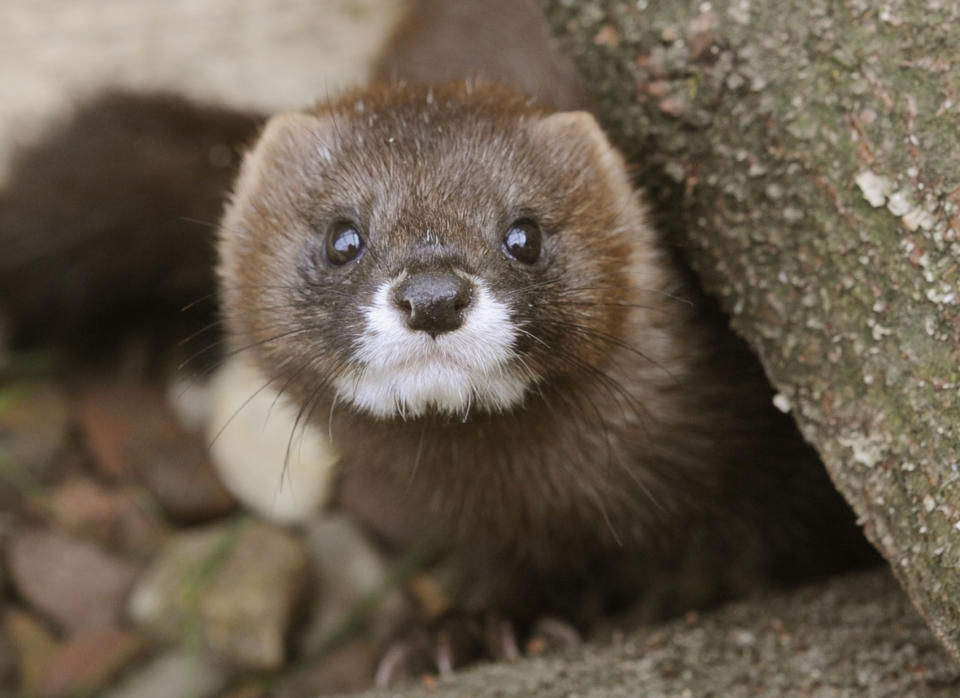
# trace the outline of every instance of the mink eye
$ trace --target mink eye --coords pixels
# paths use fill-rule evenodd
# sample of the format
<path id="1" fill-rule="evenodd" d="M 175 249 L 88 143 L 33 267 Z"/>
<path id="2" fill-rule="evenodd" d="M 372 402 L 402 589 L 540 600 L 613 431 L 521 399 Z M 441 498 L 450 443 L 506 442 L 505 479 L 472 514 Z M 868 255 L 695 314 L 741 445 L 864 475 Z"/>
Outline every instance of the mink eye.
<path id="1" fill-rule="evenodd" d="M 512 223 L 503 239 L 503 251 L 510 257 L 524 264 L 531 265 L 539 260 L 541 253 L 541 231 L 534 221 L 527 219 L 522 219 Z"/>
<path id="2" fill-rule="evenodd" d="M 331 265 L 339 266 L 357 259 L 363 251 L 364 243 L 355 225 L 348 221 L 337 221 L 331 226 L 327 236 L 324 251 L 326 259 Z"/>

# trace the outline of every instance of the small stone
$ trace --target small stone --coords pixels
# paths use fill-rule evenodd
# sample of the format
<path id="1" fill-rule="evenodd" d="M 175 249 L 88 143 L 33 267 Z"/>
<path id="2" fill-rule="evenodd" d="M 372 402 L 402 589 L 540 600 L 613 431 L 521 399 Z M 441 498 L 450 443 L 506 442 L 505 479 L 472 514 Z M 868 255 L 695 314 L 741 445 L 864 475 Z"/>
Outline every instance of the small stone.
<path id="1" fill-rule="evenodd" d="M 155 550 L 162 540 L 163 527 L 157 519 L 151 516 L 128 489 L 101 485 L 90 478 L 77 476 L 64 481 L 51 492 L 46 510 L 50 512 L 58 525 L 73 533 L 93 538 L 112 547 L 135 554 L 144 555 Z"/>
<path id="2" fill-rule="evenodd" d="M 306 556 L 300 541 L 280 528 L 259 521 L 241 520 L 211 526 L 178 534 L 169 541 L 152 566 L 139 582 L 130 599 L 129 614 L 147 632 L 160 638 L 174 641 L 197 637 L 206 648 L 217 656 L 245 669 L 266 670 L 278 668 L 285 658 L 285 643 L 294 606 L 299 599 L 306 575 Z"/>
<path id="3" fill-rule="evenodd" d="M 77 407 L 77 419 L 81 433 L 93 457 L 93 464 L 99 474 L 109 479 L 120 479 L 131 476 L 132 466 L 125 458 L 122 446 L 130 437 L 134 430 L 139 406 L 132 393 L 98 385 L 86 391 L 81 398 Z"/>
<path id="4" fill-rule="evenodd" d="M 52 481 L 62 469 L 62 456 L 68 445 L 70 414 L 65 396 L 53 387 L 25 387 L 22 392 L 12 387 L 2 395 L 4 404 L 0 412 L 0 510 L 14 510 L 26 495 L 33 494 L 31 490 Z"/>
<path id="5" fill-rule="evenodd" d="M 678 40 L 680 37 L 680 31 L 678 27 L 673 25 L 665 26 L 661 31 L 661 39 L 665 42 L 671 43 Z"/>
<path id="6" fill-rule="evenodd" d="M 369 641 L 355 640 L 327 654 L 311 665 L 307 659 L 308 665 L 288 678 L 281 680 L 271 693 L 271 698 L 300 698 L 304 696 L 312 696 L 353 693 L 367 689 L 372 686 L 377 656 L 374 648 Z"/>
<path id="7" fill-rule="evenodd" d="M 209 380 L 198 375 L 188 374 L 179 374 L 169 384 L 165 391 L 165 401 L 181 426 L 190 433 L 201 434 L 205 431 L 211 410 L 212 393 Z"/>
<path id="8" fill-rule="evenodd" d="M 17 650 L 9 634 L 4 627 L 0 624 L 0 695 L 3 695 L 4 691 L 11 691 L 16 684 L 17 679 L 18 661 L 18 657 Z"/>
<path id="9" fill-rule="evenodd" d="M 616 47 L 619 42 L 619 34 L 614 26 L 607 24 L 602 27 L 594 36 L 594 44 L 598 46 L 603 46 Z"/>
<path id="10" fill-rule="evenodd" d="M 663 112 L 672 116 L 679 116 L 683 114 L 686 109 L 685 103 L 681 99 L 674 97 L 666 97 L 658 102 L 658 108 Z"/>
<path id="11" fill-rule="evenodd" d="M 157 500 L 167 516 L 178 523 L 193 523 L 224 515 L 234 508 L 235 502 L 213 471 L 204 443 L 197 437 L 184 430 L 168 407 L 163 392 L 156 386 L 117 385 L 90 391 L 83 400 L 80 420 L 100 472 L 114 478 L 136 476 Z"/>
<path id="12" fill-rule="evenodd" d="M 774 396 L 772 400 L 775 407 L 782 413 L 787 414 L 791 411 L 792 406 L 789 397 L 783 393 L 778 392 Z"/>
<path id="13" fill-rule="evenodd" d="M 102 698 L 207 698 L 219 694 L 225 687 L 229 678 L 229 670 L 212 658 L 201 653 L 182 650 L 176 650 L 155 658 L 127 678 L 116 688 L 106 693 Z"/>
<path id="14" fill-rule="evenodd" d="M 38 694 L 42 696 L 51 698 L 89 692 L 103 686 L 106 681 L 132 661 L 145 647 L 144 640 L 133 632 L 114 627 L 103 627 L 80 633 L 57 645 L 51 655 Z"/>
<path id="15" fill-rule="evenodd" d="M 299 409 L 268 385 L 268 380 L 253 367 L 237 358 L 227 361 L 212 380 L 213 405 L 207 436 L 214 465 L 227 488 L 245 505 L 266 519 L 282 523 L 300 523 L 311 519 L 327 500 L 337 455 L 325 433 L 297 419 Z"/>
<path id="16" fill-rule="evenodd" d="M 55 649 L 55 640 L 50 632 L 39 619 L 24 611 L 17 609 L 8 609 L 3 616 L 3 629 L 15 648 L 17 660 L 21 691 L 29 696 L 37 693 Z"/>
<path id="17" fill-rule="evenodd" d="M 149 491 L 154 495 L 169 518 L 179 523 L 194 523 L 223 516 L 235 508 L 236 502 L 217 476 L 211 464 L 205 447 L 199 439 L 181 430 L 170 414 L 158 411 L 151 414 L 149 420 L 145 420 L 128 446 L 127 453 L 135 462 L 141 480 Z"/>
<path id="18" fill-rule="evenodd" d="M 119 620 L 128 594 L 139 572 L 135 566 L 91 543 L 58 533 L 37 529 L 16 533 L 11 541 L 8 555 L 11 579 L 20 596 L 32 606 L 59 626 L 69 632 L 112 625 Z"/>
<path id="19" fill-rule="evenodd" d="M 222 698 L 277 698 L 274 694 L 266 692 L 268 690 L 255 686 L 243 686 L 230 691 L 222 696 Z"/>
<path id="20" fill-rule="evenodd" d="M 317 519 L 306 528 L 306 548 L 310 563 L 312 579 L 308 589 L 315 597 L 310 605 L 313 610 L 299 647 L 301 654 L 310 655 L 324 648 L 327 642 L 339 632 L 360 603 L 386 587 L 387 565 L 382 555 L 362 533 L 352 521 L 343 516 L 330 516 Z M 379 623 L 386 629 L 394 626 L 394 621 L 404 610 L 403 597 L 398 587 L 381 602 L 376 615 Z"/>
<path id="21" fill-rule="evenodd" d="M 6 405 L 0 413 L 0 445 L 7 458 L 37 477 L 42 476 L 66 444 L 70 425 L 70 413 L 66 397 L 58 390 L 48 386 L 25 388 L 23 393 L 14 397 L 12 404 Z"/>

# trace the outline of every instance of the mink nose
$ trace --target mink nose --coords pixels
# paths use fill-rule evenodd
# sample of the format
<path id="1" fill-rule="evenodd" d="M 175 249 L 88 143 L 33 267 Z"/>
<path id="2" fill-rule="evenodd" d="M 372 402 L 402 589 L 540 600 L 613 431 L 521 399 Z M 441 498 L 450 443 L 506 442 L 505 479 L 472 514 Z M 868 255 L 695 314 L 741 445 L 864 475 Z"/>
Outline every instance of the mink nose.
<path id="1" fill-rule="evenodd" d="M 424 331 L 434 337 L 442 333 L 458 329 L 462 325 L 463 311 L 471 304 L 472 288 L 468 281 L 452 273 L 444 272 L 424 272 L 410 275 L 397 285 L 393 293 L 394 302 L 406 316 L 406 325 L 412 329 Z"/>

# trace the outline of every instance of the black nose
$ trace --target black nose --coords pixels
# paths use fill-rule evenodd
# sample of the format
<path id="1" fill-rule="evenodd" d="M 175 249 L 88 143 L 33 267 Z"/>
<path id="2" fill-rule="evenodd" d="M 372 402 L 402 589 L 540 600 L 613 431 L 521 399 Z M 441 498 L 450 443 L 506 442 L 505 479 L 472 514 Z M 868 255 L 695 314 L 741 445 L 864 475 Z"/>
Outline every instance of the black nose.
<path id="1" fill-rule="evenodd" d="M 446 272 L 425 272 L 408 275 L 394 290 L 393 295 L 395 304 L 406 314 L 406 323 L 411 329 L 424 331 L 435 337 L 439 334 L 457 329 L 461 326 L 463 312 L 471 303 L 472 287 L 468 281 L 454 274 Z"/>

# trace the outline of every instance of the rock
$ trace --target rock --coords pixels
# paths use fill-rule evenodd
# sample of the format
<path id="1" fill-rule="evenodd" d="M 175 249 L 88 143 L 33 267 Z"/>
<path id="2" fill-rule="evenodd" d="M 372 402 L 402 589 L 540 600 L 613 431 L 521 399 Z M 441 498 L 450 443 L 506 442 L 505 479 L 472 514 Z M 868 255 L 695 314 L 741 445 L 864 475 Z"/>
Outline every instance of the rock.
<path id="1" fill-rule="evenodd" d="M 17 681 L 18 659 L 17 649 L 7 631 L 1 624 L 0 626 L 0 695 L 3 695 L 5 691 L 12 691 Z"/>
<path id="2" fill-rule="evenodd" d="M 369 688 L 372 684 L 377 656 L 373 643 L 367 639 L 357 639 L 325 655 L 317 661 L 307 660 L 304 668 L 299 668 L 288 677 L 280 679 L 271 689 L 270 698 L 297 698 L 355 692 Z"/>
<path id="3" fill-rule="evenodd" d="M 165 393 L 165 399 L 167 404 L 179 423 L 186 431 L 196 434 L 203 434 L 207 426 L 212 407 L 212 392 L 210 386 L 209 374 L 204 375 L 184 371 L 176 375 L 167 386 Z"/>
<path id="4" fill-rule="evenodd" d="M 82 435 L 93 458 L 92 464 L 99 474 L 106 478 L 114 480 L 132 477 L 133 467 L 124 454 L 123 445 L 128 442 L 135 429 L 141 399 L 136 391 L 118 386 L 107 387 L 98 384 L 86 390 L 77 404 L 77 420 Z"/>
<path id="5" fill-rule="evenodd" d="M 761 596 L 698 616 L 620 633 L 607 642 L 588 643 L 574 650 L 506 663 L 485 664 L 422 684 L 360 694 L 353 698 L 490 698 L 508 696 L 547 698 L 566 696 L 629 698 L 636 696 L 682 696 L 828 698 L 867 696 L 874 698 L 956 698 L 960 684 L 960 670 L 942 648 L 887 570 L 875 570 L 784 593 Z"/>
<path id="6" fill-rule="evenodd" d="M 66 398 L 62 392 L 50 386 L 8 387 L 0 395 L 0 421 L 0 509 L 13 510 L 26 495 L 34 494 L 33 490 L 53 480 L 60 470 L 60 457 L 69 445 L 70 414 Z"/>
<path id="7" fill-rule="evenodd" d="M 17 532 L 11 541 L 8 555 L 11 579 L 18 593 L 33 607 L 68 632 L 113 625 L 119 621 L 128 594 L 138 575 L 137 567 L 91 543 L 54 532 L 38 529 Z"/>
<path id="8" fill-rule="evenodd" d="M 127 678 L 117 687 L 104 694 L 102 698 L 206 698 L 219 694 L 225 687 L 229 678 L 229 672 L 225 667 L 210 657 L 200 653 L 183 650 L 175 650 L 155 658 Z"/>
<path id="9" fill-rule="evenodd" d="M 144 640 L 135 633 L 115 627 L 101 627 L 76 634 L 53 649 L 37 695 L 51 698 L 86 693 L 103 686 L 106 681 L 132 661 L 145 647 Z"/>
<path id="10" fill-rule="evenodd" d="M 46 509 L 53 515 L 56 524 L 75 534 L 93 538 L 114 548 L 143 556 L 155 550 L 163 539 L 164 527 L 157 517 L 151 515 L 137 500 L 130 489 L 102 485 L 89 478 L 77 476 L 68 479 L 57 486 L 50 494 Z"/>
<path id="11" fill-rule="evenodd" d="M 8 568 L 7 558 L 8 538 L 10 531 L 9 527 L 13 527 L 15 524 L 0 514 L 0 611 L 2 611 L 2 600 L 6 592 L 8 584 Z"/>
<path id="12" fill-rule="evenodd" d="M 204 443 L 197 437 L 184 430 L 168 407 L 162 391 L 158 387 L 120 384 L 88 391 L 81 404 L 80 421 L 99 470 L 113 478 L 135 475 L 157 500 L 167 516 L 178 523 L 193 523 L 224 515 L 234 508 L 235 502 L 219 480 L 210 463 Z"/>
<path id="13" fill-rule="evenodd" d="M 292 611 L 300 596 L 306 576 L 306 556 L 299 540 L 278 527 L 252 520 L 238 520 L 177 534 L 167 544 L 151 568 L 140 581 L 130 599 L 129 615 L 148 632 L 162 639 L 177 641 L 194 636 L 212 653 L 242 668 L 260 670 L 274 669 L 282 664 Z"/>
<path id="14" fill-rule="evenodd" d="M 41 621 L 24 611 L 17 609 L 7 609 L 3 617 L 3 629 L 15 648 L 17 660 L 21 692 L 29 696 L 37 693 L 55 649 L 55 640 L 50 632 Z"/>
<path id="15" fill-rule="evenodd" d="M 267 689 L 256 686 L 243 686 L 230 691 L 222 696 L 222 698 L 274 698 L 273 694 L 267 691 Z"/>
<path id="16" fill-rule="evenodd" d="M 265 518 L 282 523 L 303 522 L 312 517 L 327 499 L 336 454 L 325 435 L 302 420 L 297 424 L 298 408 L 281 395 L 254 368 L 235 358 L 226 362 L 212 380 L 212 409 L 207 432 L 214 464 L 227 488 L 244 504 Z"/>
<path id="17" fill-rule="evenodd" d="M 387 565 L 382 555 L 361 532 L 354 523 L 344 516 L 328 516 L 316 519 L 306 529 L 306 547 L 313 579 L 308 589 L 313 597 L 311 617 L 299 646 L 300 652 L 308 656 L 325 648 L 326 644 L 340 632 L 362 602 L 385 590 L 387 576 Z M 375 617 L 382 631 L 393 626 L 395 620 L 405 610 L 402 591 L 398 588 L 387 592 L 385 598 L 380 601 Z M 374 636 L 381 634 L 375 631 Z"/>
<path id="18" fill-rule="evenodd" d="M 41 478 L 67 443 L 71 417 L 67 399 L 60 390 L 48 385 L 35 386 L 30 385 L 17 392 L 0 412 L 0 449 L 18 466 L 27 470 L 32 476 Z"/>
<path id="19" fill-rule="evenodd" d="M 134 463 L 140 479 L 148 490 L 154 495 L 169 518 L 178 523 L 194 523 L 223 516 L 235 508 L 236 502 L 215 473 L 205 446 L 201 439 L 183 430 L 163 402 L 155 401 L 147 405 L 132 439 L 127 445 L 126 454 Z"/>

